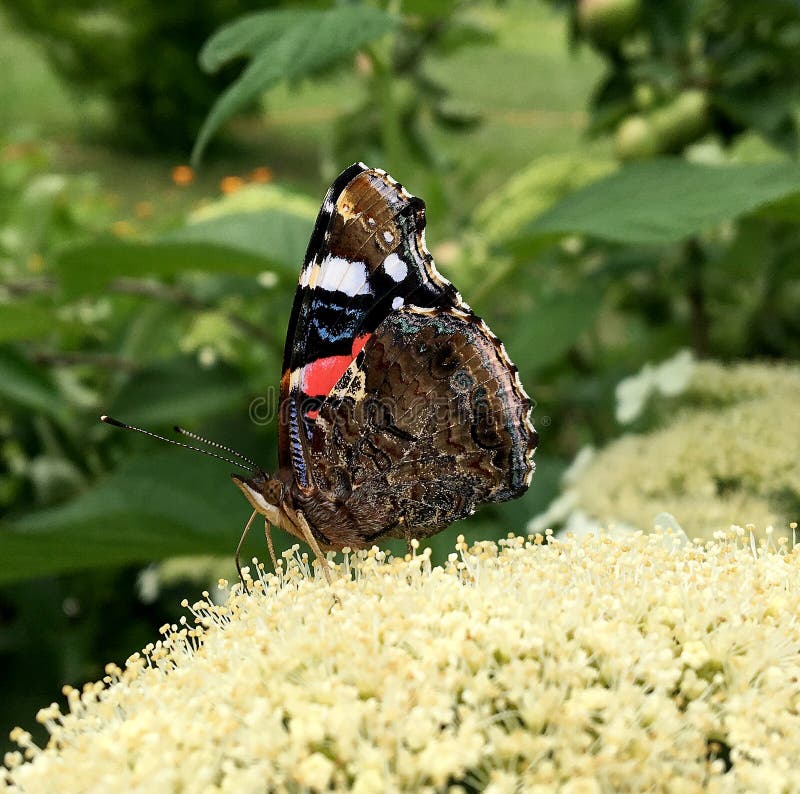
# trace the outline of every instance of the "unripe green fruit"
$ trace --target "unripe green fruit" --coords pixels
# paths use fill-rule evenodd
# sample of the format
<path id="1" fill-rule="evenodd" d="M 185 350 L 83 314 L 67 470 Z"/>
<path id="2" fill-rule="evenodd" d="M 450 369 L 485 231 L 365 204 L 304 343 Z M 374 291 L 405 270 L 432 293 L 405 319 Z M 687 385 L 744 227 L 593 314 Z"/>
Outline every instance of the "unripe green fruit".
<path id="1" fill-rule="evenodd" d="M 668 104 L 648 114 L 635 114 L 628 117 L 618 126 L 615 136 L 615 145 L 617 156 L 623 160 L 641 159 L 654 156 L 661 153 L 675 152 L 701 138 L 709 128 L 708 97 L 703 91 L 696 89 L 689 89 L 682 92 Z"/>
<path id="2" fill-rule="evenodd" d="M 654 156 L 659 153 L 659 143 L 657 135 L 650 120 L 645 115 L 637 114 L 628 117 L 618 127 L 615 136 L 615 148 L 617 156 L 622 160 L 642 159 Z"/>
<path id="3" fill-rule="evenodd" d="M 600 47 L 612 45 L 619 43 L 623 37 L 633 30 L 639 18 L 641 0 L 579 0 L 577 8 L 577 20 L 579 29 L 591 41 Z"/>
<path id="4" fill-rule="evenodd" d="M 689 89 L 682 92 L 669 104 L 652 113 L 650 118 L 660 144 L 660 151 L 676 151 L 700 138 L 707 131 L 709 124 L 709 104 L 707 94 L 699 89 Z"/>
<path id="5" fill-rule="evenodd" d="M 652 85 L 645 83 L 638 83 L 634 89 L 634 101 L 637 107 L 642 110 L 648 110 L 653 106 L 656 100 L 656 92 Z"/>

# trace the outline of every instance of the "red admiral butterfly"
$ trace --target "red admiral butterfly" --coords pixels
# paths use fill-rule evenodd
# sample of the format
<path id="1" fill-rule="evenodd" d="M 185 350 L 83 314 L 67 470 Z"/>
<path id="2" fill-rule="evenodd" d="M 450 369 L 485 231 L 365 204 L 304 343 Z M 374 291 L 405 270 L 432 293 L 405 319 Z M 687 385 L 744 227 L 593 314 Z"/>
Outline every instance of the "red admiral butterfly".
<path id="1" fill-rule="evenodd" d="M 258 514 L 264 515 L 270 554 L 275 561 L 269 529 L 272 524 L 309 543 L 329 576 L 321 551 L 368 548 L 383 537 L 426 538 L 473 512 L 478 503 L 507 501 L 521 496 L 530 485 L 537 435 L 530 422 L 530 401 L 502 344 L 438 272 L 424 244 L 425 206 L 383 171 L 355 163 L 333 182 L 324 200 L 309 243 L 288 326 L 280 394 L 279 469 L 273 476 L 254 465 L 251 476 L 230 475 L 254 509 L 241 540 Z"/>

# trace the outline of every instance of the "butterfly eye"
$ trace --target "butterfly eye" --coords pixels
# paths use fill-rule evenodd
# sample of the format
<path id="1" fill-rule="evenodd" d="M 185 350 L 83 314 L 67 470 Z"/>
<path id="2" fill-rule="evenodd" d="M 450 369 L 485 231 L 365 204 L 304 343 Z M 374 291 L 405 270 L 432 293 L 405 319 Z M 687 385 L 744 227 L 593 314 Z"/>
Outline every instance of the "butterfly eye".
<path id="1" fill-rule="evenodd" d="M 270 504 L 277 505 L 282 501 L 285 489 L 283 483 L 276 479 L 272 478 L 265 483 L 263 490 L 264 499 Z"/>

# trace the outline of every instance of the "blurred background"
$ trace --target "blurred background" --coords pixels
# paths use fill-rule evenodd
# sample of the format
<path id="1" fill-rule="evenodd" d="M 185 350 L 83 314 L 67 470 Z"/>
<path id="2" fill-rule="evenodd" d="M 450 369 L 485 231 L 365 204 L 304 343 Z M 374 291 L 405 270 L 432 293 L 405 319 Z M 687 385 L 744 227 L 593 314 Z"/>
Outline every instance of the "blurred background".
<path id="1" fill-rule="evenodd" d="M 648 531 L 658 522 L 700 537 L 748 521 L 790 542 L 799 515 L 800 355 L 800 3 L 795 0 L 567 0 L 393 0 L 369 2 L 78 0 L 6 0 L 0 13 L 0 677 L 0 729 L 34 726 L 35 710 L 58 697 L 62 684 L 81 685 L 155 638 L 157 627 L 180 616 L 179 600 L 234 574 L 233 551 L 249 510 L 222 464 L 101 425 L 100 412 L 168 434 L 176 423 L 231 445 L 272 469 L 276 464 L 276 426 L 249 418 L 251 401 L 275 393 L 292 294 L 316 212 L 332 177 L 356 159 L 385 169 L 428 203 L 428 244 L 440 269 L 503 340 L 532 398 L 540 443 L 532 488 L 520 501 L 484 508 L 431 541 L 437 560 L 448 554 L 460 532 L 470 541 L 553 527 L 584 531 L 600 524 Z M 244 554 L 266 556 L 258 531 Z"/>

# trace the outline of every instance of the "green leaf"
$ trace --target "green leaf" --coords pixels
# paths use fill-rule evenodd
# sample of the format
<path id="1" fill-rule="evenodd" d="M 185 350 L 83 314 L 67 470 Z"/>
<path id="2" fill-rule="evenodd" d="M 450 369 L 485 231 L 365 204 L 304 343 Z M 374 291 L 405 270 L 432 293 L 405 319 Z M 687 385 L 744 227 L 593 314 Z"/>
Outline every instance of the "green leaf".
<path id="1" fill-rule="evenodd" d="M 205 120 L 198 135 L 192 155 L 192 162 L 197 164 L 209 140 L 222 124 L 244 106 L 281 81 L 295 79 L 326 69 L 359 50 L 367 43 L 391 31 L 398 22 L 396 18 L 376 8 L 360 5 L 345 5 L 329 10 L 272 10 L 243 17 L 218 31 L 206 44 L 200 54 L 201 66 L 212 73 L 234 58 L 249 57 L 251 61 L 239 77 L 217 100 Z"/>
<path id="2" fill-rule="evenodd" d="M 459 3 L 454 0 L 435 0 L 435 3 L 430 0 L 404 0 L 402 7 L 404 13 L 410 16 L 418 16 L 424 18 L 441 17 L 439 18 L 451 19 L 456 23 L 460 22 L 459 16 L 456 10 Z"/>
<path id="3" fill-rule="evenodd" d="M 0 396 L 31 410 L 41 412 L 58 417 L 64 416 L 65 404 L 55 384 L 46 372 L 36 367 L 10 347 L 2 347 L 0 351 Z"/>
<path id="4" fill-rule="evenodd" d="M 0 342 L 19 340 L 28 340 L 45 336 L 52 332 L 57 323 L 52 310 L 48 310 L 40 306 L 22 303 L 15 303 L 11 304 L 0 305 Z"/>
<path id="5" fill-rule="evenodd" d="M 295 213 L 274 211 L 264 212 L 245 212 L 191 224 L 164 235 L 159 239 L 163 242 L 190 242 L 222 246 L 269 260 L 274 266 L 279 266 L 294 279 L 303 260 L 314 221 Z"/>
<path id="6" fill-rule="evenodd" d="M 99 291 L 116 277 L 171 277 L 186 272 L 222 273 L 228 275 L 255 275 L 266 270 L 274 270 L 294 279 L 305 252 L 312 225 L 310 220 L 295 213 L 270 210 L 226 215 L 188 225 L 164 234 L 152 242 L 131 242 L 108 237 L 63 248 L 55 258 L 55 267 L 67 296 Z"/>
<path id="7" fill-rule="evenodd" d="M 251 253 L 215 244 L 186 242 L 161 242 L 139 243 L 110 239 L 100 240 L 67 247 L 57 256 L 55 264 L 64 291 L 68 297 L 87 292 L 98 292 L 117 277 L 169 277 L 185 272 L 211 272 L 256 274 L 274 265 L 271 260 Z"/>
<path id="8" fill-rule="evenodd" d="M 525 315 L 505 341 L 510 355 L 524 373 L 534 371 L 554 362 L 573 346 L 583 332 L 592 325 L 599 311 L 601 303 L 598 296 L 598 286 L 592 283 L 586 283 L 574 291 L 562 293 L 541 300 L 534 309 Z"/>
<path id="9" fill-rule="evenodd" d="M 609 160 L 593 158 L 588 160 L 583 154 L 570 153 L 563 155 L 549 155 L 534 160 L 479 203 L 473 214 L 474 224 L 491 243 L 501 243 L 519 233 L 531 219 L 540 215 L 560 199 L 610 173 L 615 169 L 615 164 Z"/>
<path id="10" fill-rule="evenodd" d="M 251 510 L 229 479 L 225 465 L 197 455 L 192 459 L 176 449 L 128 459 L 117 471 L 80 496 L 65 505 L 36 512 L 0 526 L 0 584 L 36 576 L 150 561 L 180 554 L 231 553 L 231 561 L 240 532 Z"/>
<path id="11" fill-rule="evenodd" d="M 529 224 L 522 240 L 546 234 L 583 234 L 611 241 L 644 244 L 664 244 L 678 241 L 727 220 L 733 219 L 800 192 L 800 165 L 787 162 L 717 166 L 705 166 L 678 159 L 663 158 L 631 165 L 570 195 Z"/>
<path id="12" fill-rule="evenodd" d="M 757 215 L 773 220 L 787 222 L 794 224 L 800 223 L 800 192 L 790 195 L 778 201 L 764 207 Z"/>
<path id="13" fill-rule="evenodd" d="M 168 363 L 148 368 L 135 374 L 110 406 L 105 406 L 104 411 L 132 424 L 148 426 L 171 425 L 178 421 L 184 422 L 201 419 L 237 409 L 247 400 L 248 387 L 238 372 L 228 367 L 218 366 L 205 370 L 190 360 L 179 359 Z"/>

